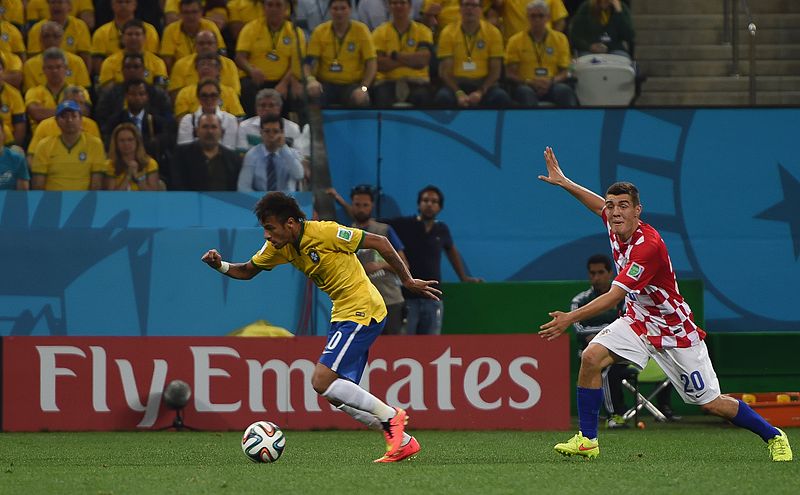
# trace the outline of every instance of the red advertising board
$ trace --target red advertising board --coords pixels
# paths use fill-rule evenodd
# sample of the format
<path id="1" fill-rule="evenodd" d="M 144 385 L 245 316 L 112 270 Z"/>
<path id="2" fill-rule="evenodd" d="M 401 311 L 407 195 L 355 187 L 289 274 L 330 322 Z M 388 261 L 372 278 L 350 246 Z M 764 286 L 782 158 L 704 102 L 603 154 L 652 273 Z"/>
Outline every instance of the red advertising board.
<path id="1" fill-rule="evenodd" d="M 188 382 L 193 394 L 183 413 L 185 424 L 199 429 L 218 430 L 241 429 L 255 420 L 267 419 L 289 429 L 357 428 L 361 425 L 317 396 L 310 384 L 310 377 L 325 340 L 320 337 L 272 338 L 99 337 L 3 337 L 2 381 L 2 429 L 6 431 L 154 429 L 171 425 L 175 414 L 161 403 L 164 386 L 175 378 Z M 536 335 L 467 335 L 459 336 L 380 337 L 373 346 L 361 385 L 389 404 L 407 408 L 413 429 L 511 429 L 532 430 L 569 428 L 569 371 L 568 338 L 545 342 Z"/>

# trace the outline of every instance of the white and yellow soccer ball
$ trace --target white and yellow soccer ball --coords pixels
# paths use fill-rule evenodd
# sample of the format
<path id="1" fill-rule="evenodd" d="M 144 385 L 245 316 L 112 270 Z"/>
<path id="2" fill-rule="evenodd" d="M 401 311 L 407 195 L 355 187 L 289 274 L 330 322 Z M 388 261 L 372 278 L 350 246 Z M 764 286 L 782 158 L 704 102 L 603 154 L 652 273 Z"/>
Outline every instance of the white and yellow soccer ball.
<path id="1" fill-rule="evenodd" d="M 242 449 L 245 455 L 252 461 L 258 463 L 271 463 L 277 461 L 283 453 L 286 441 L 285 436 L 281 429 L 276 424 L 266 421 L 259 421 L 248 426 L 244 432 L 242 440 Z"/>

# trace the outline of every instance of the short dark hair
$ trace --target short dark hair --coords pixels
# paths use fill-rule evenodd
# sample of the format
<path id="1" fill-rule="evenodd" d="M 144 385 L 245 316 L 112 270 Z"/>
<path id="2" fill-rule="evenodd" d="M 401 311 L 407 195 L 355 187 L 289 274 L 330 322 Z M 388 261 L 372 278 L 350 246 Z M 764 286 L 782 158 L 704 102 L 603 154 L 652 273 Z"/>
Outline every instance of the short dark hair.
<path id="1" fill-rule="evenodd" d="M 220 84 L 217 80 L 211 79 L 204 79 L 197 84 L 196 89 L 196 94 L 199 98 L 200 91 L 201 93 L 201 88 L 206 87 L 204 86 L 210 85 L 214 86 L 221 98 L 221 88 Z"/>
<path id="2" fill-rule="evenodd" d="M 253 210 L 258 220 L 262 225 L 268 217 L 274 216 L 282 224 L 286 222 L 289 218 L 293 218 L 298 221 L 304 220 L 306 217 L 304 213 L 300 208 L 296 200 L 292 197 L 282 192 L 274 191 L 266 194 L 257 202 Z"/>
<path id="3" fill-rule="evenodd" d="M 347 3 L 347 5 L 351 7 L 352 10 L 352 8 L 351 4 L 349 0 L 329 0 L 328 5 L 328 9 L 330 9 L 333 4 L 334 3 L 339 1 Z"/>
<path id="4" fill-rule="evenodd" d="M 610 257 L 604 254 L 597 254 L 590 256 L 587 262 L 586 266 L 588 270 L 592 264 L 602 264 L 605 266 L 606 270 L 610 272 L 612 269 L 612 263 Z"/>
<path id="5" fill-rule="evenodd" d="M 211 53 L 198 54 L 197 53 L 194 64 L 196 68 L 201 61 L 210 60 L 216 62 L 217 66 L 221 68 L 221 62 L 220 58 L 218 54 L 213 52 Z"/>
<path id="6" fill-rule="evenodd" d="M 134 78 L 123 82 L 123 87 L 125 94 L 131 87 L 143 85 L 147 88 L 147 82 L 143 79 L 138 78 Z"/>
<path id="7" fill-rule="evenodd" d="M 374 186 L 367 184 L 360 184 L 353 187 L 350 192 L 351 201 L 355 195 L 369 195 L 372 201 L 374 202 L 376 192 Z"/>
<path id="8" fill-rule="evenodd" d="M 438 195 L 439 199 L 440 208 L 443 209 L 444 207 L 444 196 L 441 190 L 437 187 L 433 185 L 428 185 L 419 191 L 418 195 L 417 204 L 419 205 L 422 199 L 423 193 L 428 192 L 433 192 Z"/>
<path id="9" fill-rule="evenodd" d="M 282 118 L 278 115 L 267 115 L 260 118 L 260 128 L 263 128 L 265 124 L 270 123 L 278 123 L 282 131 L 284 128 L 284 123 Z"/>
<path id="10" fill-rule="evenodd" d="M 140 19 L 134 18 L 125 22 L 122 28 L 121 32 L 124 33 L 128 28 L 132 27 L 136 27 L 140 29 L 144 32 L 146 32 L 144 22 Z"/>
<path id="11" fill-rule="evenodd" d="M 635 207 L 640 204 L 639 192 L 636 186 L 629 182 L 616 182 L 609 187 L 606 192 L 606 196 L 611 195 L 618 195 L 629 194 Z"/>
<path id="12" fill-rule="evenodd" d="M 144 63 L 144 57 L 142 53 L 135 53 L 125 52 L 123 56 L 123 66 L 126 59 L 134 59 L 139 60 L 143 65 Z"/>

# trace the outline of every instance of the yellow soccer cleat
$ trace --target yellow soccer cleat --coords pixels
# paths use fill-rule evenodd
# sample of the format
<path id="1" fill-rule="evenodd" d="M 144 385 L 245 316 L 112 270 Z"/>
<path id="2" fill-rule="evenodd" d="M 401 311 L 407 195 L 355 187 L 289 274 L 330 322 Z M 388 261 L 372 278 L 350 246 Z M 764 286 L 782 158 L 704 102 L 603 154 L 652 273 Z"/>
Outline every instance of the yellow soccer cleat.
<path id="1" fill-rule="evenodd" d="M 583 436 L 581 432 L 580 432 L 564 443 L 555 444 L 554 448 L 557 452 L 565 456 L 580 456 L 589 459 L 597 457 L 599 454 L 599 444 L 597 440 L 591 440 Z"/>
<path id="2" fill-rule="evenodd" d="M 767 445 L 772 461 L 792 461 L 793 456 L 787 435 L 782 430 L 778 429 L 780 434 L 767 441 Z"/>

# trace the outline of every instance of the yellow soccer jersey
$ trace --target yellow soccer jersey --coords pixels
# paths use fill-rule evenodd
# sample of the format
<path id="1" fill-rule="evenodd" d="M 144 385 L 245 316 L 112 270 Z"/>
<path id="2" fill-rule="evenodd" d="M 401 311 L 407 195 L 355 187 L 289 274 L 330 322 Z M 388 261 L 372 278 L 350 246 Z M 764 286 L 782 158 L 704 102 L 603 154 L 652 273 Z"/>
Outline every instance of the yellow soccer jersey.
<path id="1" fill-rule="evenodd" d="M 487 76 L 489 71 L 489 59 L 494 58 L 500 58 L 504 57 L 502 35 L 498 29 L 486 21 L 481 20 L 479 29 L 474 35 L 470 36 L 464 33 L 460 22 L 447 26 L 440 35 L 439 42 L 438 58 L 443 59 L 449 57 L 453 59 L 453 73 L 456 78 L 465 79 L 481 79 Z"/>
<path id="2" fill-rule="evenodd" d="M 67 62 L 66 81 L 68 85 L 75 85 L 85 87 L 90 87 L 90 81 L 89 74 L 84 61 L 80 56 L 64 51 Z M 23 87 L 29 89 L 46 83 L 46 78 L 43 72 L 43 58 L 41 53 L 25 61 L 23 68 Z"/>
<path id="3" fill-rule="evenodd" d="M 127 176 L 127 169 L 120 174 L 116 174 L 115 167 L 113 161 L 109 159 L 106 161 L 105 168 L 105 176 L 115 178 L 115 184 L 117 187 L 125 181 Z M 159 168 L 157 161 L 150 157 L 143 173 L 144 177 L 154 173 L 158 173 Z M 138 191 L 140 186 L 134 181 L 129 181 L 129 190 L 134 191 Z"/>
<path id="4" fill-rule="evenodd" d="M 230 0 L 227 4 L 229 12 L 229 22 L 238 22 L 247 23 L 255 19 L 264 18 L 264 12 L 263 3 L 258 0 Z"/>
<path id="5" fill-rule="evenodd" d="M 60 89 L 58 93 L 54 94 L 48 89 L 46 85 L 39 85 L 27 90 L 25 94 L 25 102 L 26 108 L 33 103 L 37 103 L 46 108 L 56 109 L 58 103 L 62 101 L 63 97 L 63 91 L 66 87 L 66 85 Z M 88 91 L 83 87 L 83 93 L 86 103 L 91 105 L 91 100 Z M 35 131 L 38 123 L 32 119 L 30 119 L 30 123 L 32 131 Z"/>
<path id="6" fill-rule="evenodd" d="M 14 143 L 14 124 L 20 123 L 24 123 L 26 119 L 26 111 L 24 102 L 20 93 L 17 89 L 7 83 L 0 83 L 0 118 L 2 121 L 6 144 Z"/>
<path id="7" fill-rule="evenodd" d="M 323 82 L 338 84 L 351 84 L 360 82 L 363 74 L 365 61 L 376 58 L 375 50 L 370 31 L 366 25 L 358 21 L 350 21 L 350 25 L 342 40 L 334 34 L 332 21 L 326 21 L 315 28 L 311 36 L 308 49 L 308 56 L 316 58 L 317 62 L 316 76 Z"/>
<path id="8" fill-rule="evenodd" d="M 97 28 L 92 37 L 92 41 L 91 52 L 93 56 L 99 56 L 104 57 L 122 51 L 121 43 L 122 33 L 121 28 L 116 25 L 113 20 Z M 160 41 L 158 33 L 153 25 L 144 22 L 145 36 L 144 50 L 154 53 L 158 52 Z"/>
<path id="9" fill-rule="evenodd" d="M 512 36 L 508 43 L 505 58 L 505 65 L 519 64 L 518 74 L 524 80 L 540 77 L 553 77 L 570 65 L 571 61 L 571 55 L 567 37 L 562 33 L 548 29 L 547 34 L 543 41 L 534 43 L 528 31 L 520 32 Z"/>
<path id="10" fill-rule="evenodd" d="M 147 84 L 166 85 L 168 76 L 166 65 L 162 59 L 151 52 L 146 51 L 143 53 L 144 59 L 144 74 Z M 102 85 L 112 81 L 119 83 L 123 82 L 122 67 L 125 53 L 120 51 L 105 59 L 102 63 L 99 78 L 99 84 Z"/>
<path id="11" fill-rule="evenodd" d="M 388 55 L 393 52 L 414 53 L 421 49 L 430 50 L 433 43 L 433 34 L 428 27 L 413 20 L 405 33 L 400 34 L 390 21 L 382 24 L 375 29 L 372 34 L 376 52 Z M 429 68 L 415 69 L 408 67 L 399 67 L 387 73 L 378 71 L 377 80 L 397 80 L 403 78 L 411 78 L 429 81 Z"/>
<path id="12" fill-rule="evenodd" d="M 49 9 L 47 0 L 28 0 L 26 11 L 27 15 L 27 21 L 32 22 L 50 18 L 49 17 Z M 95 10 L 92 0 L 71 0 L 71 15 L 76 16 L 82 12 L 87 11 L 94 12 Z"/>
<path id="13" fill-rule="evenodd" d="M 296 31 L 291 22 L 285 21 L 280 29 L 273 32 L 267 25 L 266 21 L 263 17 L 245 24 L 239 35 L 235 51 L 249 54 L 249 63 L 264 72 L 267 81 L 278 81 L 283 77 L 291 64 L 293 74 L 299 79 L 301 75 L 301 63 L 305 53 L 306 40 L 303 31 L 299 30 L 301 54 L 298 56 Z"/>
<path id="14" fill-rule="evenodd" d="M 178 116 L 196 111 L 201 106 L 197 97 L 197 84 L 192 84 L 185 87 L 179 91 L 175 99 L 174 115 Z M 242 117 L 245 113 L 242 107 L 238 96 L 234 90 L 228 86 L 221 84 L 221 91 L 220 98 L 221 102 L 220 109 L 237 117 Z"/>
<path id="15" fill-rule="evenodd" d="M 182 58 L 173 65 L 170 75 L 168 89 L 170 91 L 177 91 L 188 85 L 194 84 L 198 83 L 198 74 L 195 66 L 195 62 L 197 55 L 193 53 Z M 227 57 L 223 56 L 218 56 L 221 63 L 220 78 L 220 83 L 228 86 L 234 89 L 237 94 L 241 94 L 241 87 L 238 69 L 234 61 Z"/>
<path id="16" fill-rule="evenodd" d="M 16 54 L 8 52 L 4 52 L 0 51 L 0 58 L 3 62 L 4 72 L 21 72 L 23 67 L 21 59 Z"/>
<path id="17" fill-rule="evenodd" d="M 438 29 L 440 31 L 447 26 L 461 21 L 460 12 L 460 0 L 424 0 L 422 11 L 426 13 L 431 4 L 436 4 L 441 5 L 441 10 L 437 18 L 438 22 Z M 492 0 L 481 0 L 480 2 L 483 15 L 485 15 L 492 5 Z"/>
<path id="18" fill-rule="evenodd" d="M 23 37 L 19 29 L 10 22 L 4 20 L 0 20 L 0 51 L 13 53 L 19 56 L 26 54 L 26 49 Z"/>
<path id="19" fill-rule="evenodd" d="M 194 37 L 188 35 L 181 30 L 183 22 L 179 20 L 168 25 L 164 30 L 162 36 L 161 47 L 159 55 L 163 57 L 173 57 L 177 60 L 185 56 L 196 52 Z M 226 46 L 219 30 L 213 22 L 206 19 L 201 19 L 200 24 L 200 31 L 210 31 L 215 34 L 220 49 L 224 50 Z"/>
<path id="20" fill-rule="evenodd" d="M 36 147 L 40 141 L 48 137 L 61 135 L 61 130 L 58 126 L 55 117 L 50 117 L 41 121 L 35 130 L 28 146 L 28 154 L 32 156 L 35 153 Z M 82 131 L 91 136 L 101 139 L 101 135 L 98 125 L 93 119 L 84 116 L 82 119 Z"/>
<path id="21" fill-rule="evenodd" d="M 519 32 L 529 30 L 529 23 L 527 17 L 527 6 L 531 0 L 504 0 L 502 12 L 502 21 L 504 38 L 507 40 L 513 35 Z M 552 22 L 561 20 L 568 16 L 568 12 L 562 0 L 546 0 L 549 8 L 550 16 L 548 27 L 552 29 Z"/>
<path id="22" fill-rule="evenodd" d="M 25 23 L 25 19 L 23 5 L 21 0 L 0 0 L 0 18 L 12 23 L 17 26 L 23 26 Z"/>
<path id="23" fill-rule="evenodd" d="M 74 53 L 91 52 L 91 41 L 89 29 L 85 22 L 73 16 L 68 16 L 67 23 L 64 27 L 64 35 L 60 48 L 67 52 Z M 42 52 L 40 36 L 41 27 L 46 20 L 41 20 L 34 25 L 28 33 L 28 40 L 27 47 L 29 57 Z"/>
<path id="24" fill-rule="evenodd" d="M 31 169 L 32 174 L 47 175 L 47 180 L 45 189 L 62 191 L 69 190 L 88 190 L 90 186 L 91 175 L 95 173 L 104 174 L 106 157 L 102 141 L 85 133 L 81 133 L 79 140 L 70 148 L 65 145 L 60 135 L 47 137 L 37 145 Z"/>
<path id="25" fill-rule="evenodd" d="M 250 259 L 260 269 L 269 270 L 279 265 L 289 263 L 309 277 L 320 289 L 330 296 L 333 303 L 331 321 L 353 321 L 360 324 L 370 325 L 371 320 L 382 321 L 387 313 L 385 304 L 380 294 L 367 276 L 355 253 L 363 242 L 364 231 L 358 229 L 345 227 L 333 222 L 304 221 L 298 245 L 288 245 L 278 250 L 268 242 Z"/>

